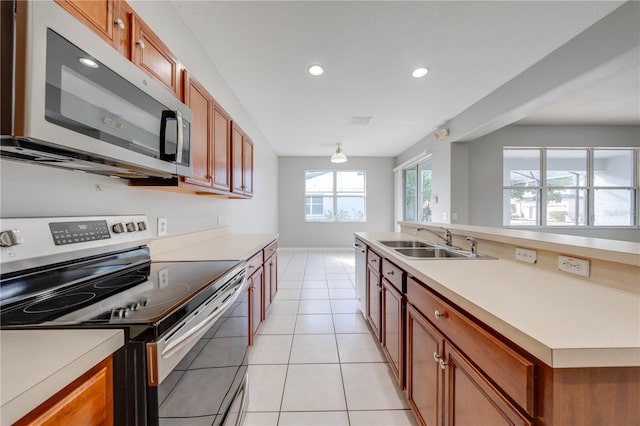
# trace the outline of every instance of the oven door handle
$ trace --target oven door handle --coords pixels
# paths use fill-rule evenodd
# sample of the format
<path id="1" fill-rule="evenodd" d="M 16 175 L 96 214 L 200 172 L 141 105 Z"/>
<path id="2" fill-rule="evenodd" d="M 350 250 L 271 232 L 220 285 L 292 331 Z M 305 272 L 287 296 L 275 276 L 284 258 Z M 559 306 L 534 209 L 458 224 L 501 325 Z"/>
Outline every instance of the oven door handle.
<path id="1" fill-rule="evenodd" d="M 219 307 L 202 320 L 190 328 L 186 333 L 182 334 L 174 341 L 166 340 L 167 345 L 160 354 L 163 359 L 171 357 L 176 352 L 182 349 L 186 345 L 190 343 L 190 338 L 204 327 L 206 327 L 217 320 L 225 313 L 229 306 L 233 304 L 239 297 L 241 295 L 245 280 L 238 284 L 233 294 Z"/>

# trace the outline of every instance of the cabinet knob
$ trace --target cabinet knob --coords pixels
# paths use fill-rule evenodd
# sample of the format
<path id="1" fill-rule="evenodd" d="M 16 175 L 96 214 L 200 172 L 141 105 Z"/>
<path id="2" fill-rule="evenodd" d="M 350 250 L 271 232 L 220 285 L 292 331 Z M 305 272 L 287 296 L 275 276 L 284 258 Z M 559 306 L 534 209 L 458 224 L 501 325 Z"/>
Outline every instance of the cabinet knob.
<path id="1" fill-rule="evenodd" d="M 437 309 L 434 314 L 437 319 L 444 318 L 446 319 L 448 315 L 447 314 L 446 312 L 442 313 L 440 313 Z"/>
<path id="2" fill-rule="evenodd" d="M 146 48 L 145 47 L 145 44 L 143 40 L 141 39 L 136 42 L 136 44 L 142 49 Z"/>
<path id="3" fill-rule="evenodd" d="M 123 20 L 121 18 L 117 18 L 114 22 L 114 24 L 120 28 L 122 30 L 126 29 L 125 28 L 125 25 Z"/>
<path id="4" fill-rule="evenodd" d="M 440 357 L 437 352 L 434 352 L 433 355 L 433 357 L 436 363 L 438 363 L 440 361 Z"/>
<path id="5" fill-rule="evenodd" d="M 440 367 L 442 370 L 446 370 L 445 369 L 448 364 L 447 362 L 442 359 L 440 359 L 439 362 Z"/>

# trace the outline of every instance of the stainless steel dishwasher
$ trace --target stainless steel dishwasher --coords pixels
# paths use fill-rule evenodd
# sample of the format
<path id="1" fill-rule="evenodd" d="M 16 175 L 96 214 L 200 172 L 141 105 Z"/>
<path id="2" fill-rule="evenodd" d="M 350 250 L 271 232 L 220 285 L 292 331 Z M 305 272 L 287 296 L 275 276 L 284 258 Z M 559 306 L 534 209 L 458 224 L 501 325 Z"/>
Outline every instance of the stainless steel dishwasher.
<path id="1" fill-rule="evenodd" d="M 366 244 L 356 238 L 353 245 L 355 252 L 355 285 L 356 297 L 358 301 L 359 308 L 366 321 L 367 316 L 366 313 Z"/>

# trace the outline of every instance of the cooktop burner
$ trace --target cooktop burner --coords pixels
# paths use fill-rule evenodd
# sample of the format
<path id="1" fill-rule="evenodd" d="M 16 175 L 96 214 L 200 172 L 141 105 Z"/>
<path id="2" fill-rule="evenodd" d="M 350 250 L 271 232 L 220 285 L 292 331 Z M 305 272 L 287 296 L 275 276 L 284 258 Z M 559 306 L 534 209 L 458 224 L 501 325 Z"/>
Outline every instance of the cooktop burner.
<path id="1" fill-rule="evenodd" d="M 49 313 L 73 307 L 87 302 L 96 297 L 96 294 L 92 292 L 79 292 L 77 293 L 67 294 L 51 297 L 47 299 L 30 304 L 23 309 L 23 312 L 27 314 Z"/>
<path id="2" fill-rule="evenodd" d="M 146 280 L 146 275 L 138 274 L 134 274 L 132 275 L 127 275 L 116 277 L 106 280 L 100 282 L 93 285 L 94 289 L 115 288 L 129 286 L 136 283 Z"/>

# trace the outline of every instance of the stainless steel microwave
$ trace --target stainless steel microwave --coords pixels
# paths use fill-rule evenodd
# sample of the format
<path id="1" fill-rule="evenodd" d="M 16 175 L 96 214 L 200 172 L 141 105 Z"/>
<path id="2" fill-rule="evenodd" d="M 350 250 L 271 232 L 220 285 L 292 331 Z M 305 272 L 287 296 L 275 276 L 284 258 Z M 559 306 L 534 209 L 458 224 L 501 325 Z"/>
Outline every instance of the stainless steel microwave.
<path id="1" fill-rule="evenodd" d="M 126 178 L 191 176 L 191 155 L 190 142 L 192 111 L 170 92 L 106 43 L 52 0 L 15 3 L 9 30 L 3 16 L 2 37 L 12 37 L 14 43 L 8 47 L 3 42 L 2 62 L 11 61 L 13 73 L 9 77 L 3 73 L 2 91 L 12 93 L 12 108 L 2 108 L 2 136 L 0 154 L 3 158 Z"/>

